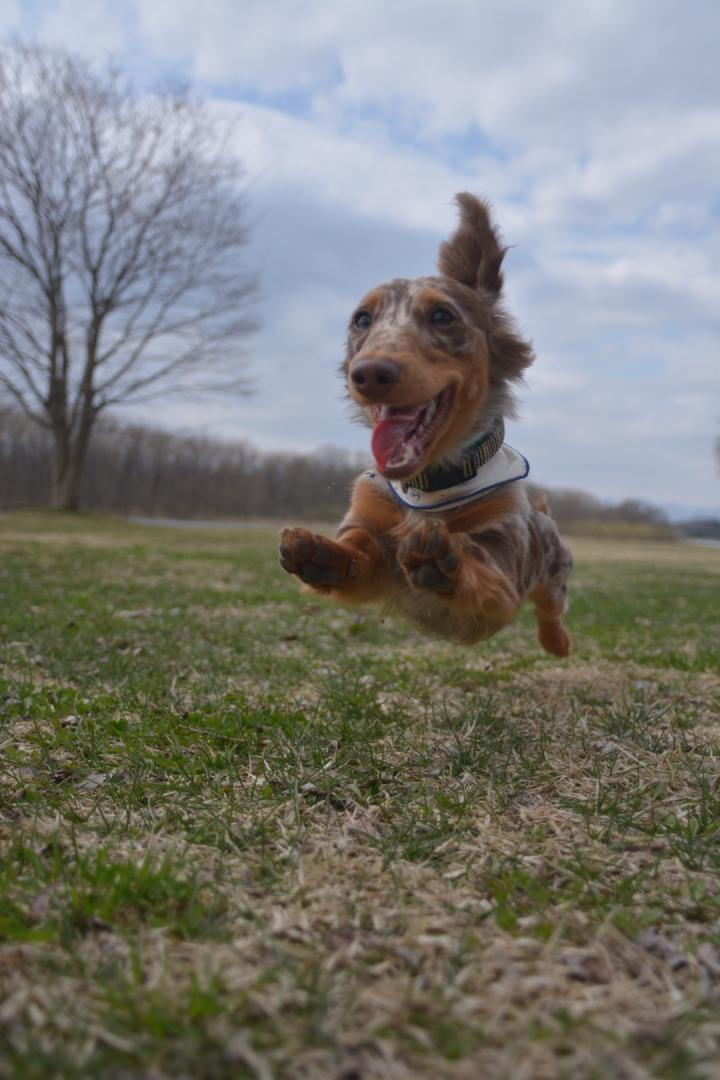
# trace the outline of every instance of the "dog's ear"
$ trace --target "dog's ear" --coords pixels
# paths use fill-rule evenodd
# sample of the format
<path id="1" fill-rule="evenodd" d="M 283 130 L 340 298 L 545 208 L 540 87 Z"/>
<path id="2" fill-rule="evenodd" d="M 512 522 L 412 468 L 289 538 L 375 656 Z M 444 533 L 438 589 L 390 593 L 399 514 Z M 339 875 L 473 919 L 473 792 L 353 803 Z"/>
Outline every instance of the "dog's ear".
<path id="1" fill-rule="evenodd" d="M 438 271 L 443 276 L 452 278 L 473 289 L 482 289 L 497 297 L 501 292 L 503 280 L 501 266 L 506 250 L 500 243 L 498 235 L 493 226 L 488 203 L 468 193 L 459 193 L 455 199 L 460 211 L 460 224 L 449 240 L 441 244 L 438 260 Z"/>
<path id="2" fill-rule="evenodd" d="M 500 243 L 499 235 L 492 222 L 489 206 L 486 202 L 468 193 L 459 193 L 455 199 L 460 211 L 460 224 L 450 239 L 442 244 L 439 251 L 438 268 L 440 275 L 453 279 L 472 289 L 490 294 L 493 302 L 488 338 L 491 361 L 491 381 L 519 380 L 534 358 L 532 345 L 521 337 L 511 319 L 497 302 L 504 284 L 501 266 L 507 248 Z"/>

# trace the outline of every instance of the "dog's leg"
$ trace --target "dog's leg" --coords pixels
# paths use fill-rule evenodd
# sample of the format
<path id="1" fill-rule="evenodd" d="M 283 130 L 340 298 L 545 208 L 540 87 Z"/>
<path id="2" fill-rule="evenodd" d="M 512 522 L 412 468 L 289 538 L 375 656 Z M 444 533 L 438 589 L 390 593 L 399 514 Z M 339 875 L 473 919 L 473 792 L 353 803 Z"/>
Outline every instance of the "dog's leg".
<path id="1" fill-rule="evenodd" d="M 561 620 L 566 604 L 564 591 L 560 595 L 545 583 L 540 583 L 529 595 L 534 605 L 538 626 L 538 641 L 547 652 L 563 658 L 569 654 L 571 647 L 571 639 Z"/>
<path id="2" fill-rule="evenodd" d="M 550 516 L 547 501 L 543 499 L 543 505 L 536 505 L 535 522 L 543 553 L 542 557 L 543 565 L 539 581 L 529 594 L 534 605 L 538 626 L 538 640 L 545 650 L 555 656 L 564 657 L 570 653 L 571 639 L 560 618 L 567 608 L 567 583 L 574 562 L 570 550 L 560 536 L 554 522 Z"/>
<path id="3" fill-rule="evenodd" d="M 362 602 L 377 598 L 386 588 L 389 574 L 386 557 L 379 542 L 365 529 L 356 527 L 346 530 L 339 541 L 332 540 L 303 528 L 287 528 L 282 530 L 279 551 L 281 564 L 286 571 L 296 576 L 315 591 L 325 594 L 336 594 L 335 599 Z"/>
<path id="4" fill-rule="evenodd" d="M 402 515 L 389 496 L 363 475 L 355 483 L 350 508 L 339 529 L 337 540 L 332 540 L 301 528 L 284 529 L 281 534 L 280 553 L 281 566 L 314 590 L 337 600 L 361 603 L 376 600 L 387 594 L 393 585 L 393 543 L 388 534 L 399 522 Z"/>
<path id="5" fill-rule="evenodd" d="M 488 634 L 494 633 L 513 619 L 520 604 L 520 597 L 513 581 L 497 565 L 489 552 L 484 551 L 481 544 L 462 533 L 450 533 L 443 521 L 433 519 L 416 526 L 400 543 L 397 555 L 398 561 L 412 588 L 426 590 L 444 598 L 449 607 L 476 617 L 485 624 Z"/>

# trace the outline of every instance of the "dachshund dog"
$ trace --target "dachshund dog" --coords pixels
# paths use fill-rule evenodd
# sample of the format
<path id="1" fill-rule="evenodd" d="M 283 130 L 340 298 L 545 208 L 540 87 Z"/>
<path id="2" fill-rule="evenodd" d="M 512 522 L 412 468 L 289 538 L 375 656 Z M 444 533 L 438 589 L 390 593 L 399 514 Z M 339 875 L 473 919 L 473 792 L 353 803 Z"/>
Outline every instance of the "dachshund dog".
<path id="1" fill-rule="evenodd" d="M 383 602 L 426 629 L 450 640 L 469 643 L 488 638 L 513 620 L 525 597 L 534 603 L 540 645 L 552 655 L 567 656 L 571 640 L 560 619 L 567 605 L 567 581 L 573 561 L 542 499 L 534 504 L 522 482 L 530 467 L 524 457 L 504 443 L 504 417 L 513 416 L 512 386 L 534 358 L 530 343 L 522 339 L 501 305 L 503 248 L 485 202 L 465 192 L 456 197 L 461 219 L 456 232 L 440 247 L 437 276 L 394 280 L 371 290 L 351 317 L 343 370 L 349 394 L 370 427 L 376 468 L 361 475 L 354 486 L 350 507 L 333 541 L 302 528 L 286 528 L 281 533 L 280 560 L 284 570 L 300 578 L 310 590 L 347 603 Z"/>

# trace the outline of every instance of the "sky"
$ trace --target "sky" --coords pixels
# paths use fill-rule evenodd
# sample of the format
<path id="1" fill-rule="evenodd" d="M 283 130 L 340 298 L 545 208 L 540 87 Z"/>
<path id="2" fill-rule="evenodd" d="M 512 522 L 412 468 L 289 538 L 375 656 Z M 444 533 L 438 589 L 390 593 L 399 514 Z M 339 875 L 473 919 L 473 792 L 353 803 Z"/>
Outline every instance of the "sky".
<path id="1" fill-rule="evenodd" d="M 509 251 L 505 261 L 506 304 L 535 346 L 537 357 L 519 393 L 519 419 L 508 424 L 508 440 L 530 459 L 534 481 L 551 487 L 580 488 L 608 500 L 639 498 L 680 513 L 720 512 L 720 474 L 712 448 L 720 432 L 720 4 L 711 0 L 489 0 L 304 0 L 0 0 L 0 34 L 62 46 L 99 62 L 109 54 L 126 66 L 142 93 L 168 78 L 187 81 L 196 93 L 236 117 L 236 149 L 243 161 L 252 234 L 246 264 L 259 275 L 258 332 L 248 344 L 247 359 L 257 389 L 251 398 L 139 405 L 127 418 L 252 443 L 264 450 L 369 449 L 369 431 L 351 423 L 338 375 L 348 317 L 364 293 L 384 280 L 433 274 L 439 242 L 455 227 L 453 195 L 466 189 L 490 199 Z"/>

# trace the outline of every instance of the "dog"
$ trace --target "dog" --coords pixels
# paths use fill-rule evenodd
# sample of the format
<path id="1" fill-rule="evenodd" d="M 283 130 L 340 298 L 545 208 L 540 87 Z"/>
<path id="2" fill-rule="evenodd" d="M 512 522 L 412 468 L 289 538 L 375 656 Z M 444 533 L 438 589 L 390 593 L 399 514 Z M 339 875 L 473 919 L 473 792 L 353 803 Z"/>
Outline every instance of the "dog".
<path id="1" fill-rule="evenodd" d="M 534 604 L 541 647 L 558 658 L 569 654 L 571 642 L 561 618 L 567 606 L 567 584 L 573 558 L 558 532 L 543 498 L 533 502 L 523 481 L 530 469 L 525 458 L 504 442 L 504 419 L 515 415 L 512 387 L 535 358 L 531 344 L 523 339 L 501 304 L 503 248 L 486 202 L 466 192 L 455 196 L 461 219 L 455 233 L 440 246 L 437 276 L 394 280 L 371 290 L 351 316 L 342 370 L 350 397 L 371 429 L 376 468 L 361 475 L 354 484 L 350 506 L 333 540 L 298 527 L 281 531 L 280 565 L 312 591 L 346 603 L 383 602 L 426 630 L 447 639 L 468 644 L 489 638 L 512 621 L 526 597 Z"/>

